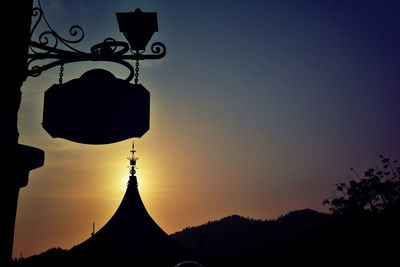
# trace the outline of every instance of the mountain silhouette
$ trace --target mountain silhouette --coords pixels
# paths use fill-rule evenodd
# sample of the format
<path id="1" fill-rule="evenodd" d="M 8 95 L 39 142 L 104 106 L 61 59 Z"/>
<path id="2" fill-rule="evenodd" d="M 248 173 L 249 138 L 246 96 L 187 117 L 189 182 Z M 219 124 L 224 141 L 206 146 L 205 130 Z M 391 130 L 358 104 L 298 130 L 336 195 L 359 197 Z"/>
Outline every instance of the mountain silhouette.
<path id="1" fill-rule="evenodd" d="M 315 229 L 326 223 L 331 216 L 308 209 L 303 210 L 294 211 L 282 216 L 275 220 L 258 220 L 237 215 L 229 216 L 217 221 L 212 221 L 200 226 L 187 228 L 172 235 L 178 242 L 199 254 L 203 263 L 207 266 L 264 266 L 272 260 L 278 261 L 278 255 L 283 253 L 288 249 L 290 245 L 301 239 L 306 239 L 306 235 L 311 233 Z"/>
<path id="2" fill-rule="evenodd" d="M 304 209 L 291 212 L 274 220 L 257 220 L 236 215 L 229 216 L 217 221 L 212 221 L 200 226 L 187 228 L 170 236 L 176 240 L 184 246 L 198 253 L 205 266 L 359 266 L 363 264 L 379 266 L 388 266 L 392 262 L 399 262 L 397 255 L 397 245 L 400 235 L 399 226 L 399 217 L 397 213 L 388 214 L 357 216 L 340 216 L 322 213 L 309 209 Z"/>
<path id="3" fill-rule="evenodd" d="M 273 220 L 264 220 L 254 219 L 237 215 L 233 215 L 198 226 L 188 227 L 171 235 L 172 239 L 198 256 L 200 262 L 206 267 L 235 266 L 379 266 L 397 266 L 399 261 L 398 256 L 398 243 L 400 236 L 399 226 L 400 218 L 398 212 L 393 212 L 374 215 L 341 216 L 322 213 L 309 209 L 305 209 L 290 212 Z M 41 254 L 14 262 L 14 266 L 41 266 L 60 266 L 60 262 L 68 254 L 68 250 L 53 248 Z"/>

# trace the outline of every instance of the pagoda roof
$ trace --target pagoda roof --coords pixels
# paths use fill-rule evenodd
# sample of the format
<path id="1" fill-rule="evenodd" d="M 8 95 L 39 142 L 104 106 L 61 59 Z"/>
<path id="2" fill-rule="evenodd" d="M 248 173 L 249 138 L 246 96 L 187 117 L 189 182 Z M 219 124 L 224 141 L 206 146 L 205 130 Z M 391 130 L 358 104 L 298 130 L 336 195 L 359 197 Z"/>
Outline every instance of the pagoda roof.
<path id="1" fill-rule="evenodd" d="M 117 210 L 110 220 L 97 232 L 88 239 L 80 244 L 75 246 L 68 251 L 68 260 L 77 261 L 90 265 L 104 266 L 104 264 L 114 264 L 124 263 L 124 265 L 136 266 L 174 266 L 180 262 L 193 258 L 188 250 L 182 247 L 159 227 L 151 217 L 147 211 L 141 199 L 138 189 L 135 176 L 131 176 L 126 192 Z"/>

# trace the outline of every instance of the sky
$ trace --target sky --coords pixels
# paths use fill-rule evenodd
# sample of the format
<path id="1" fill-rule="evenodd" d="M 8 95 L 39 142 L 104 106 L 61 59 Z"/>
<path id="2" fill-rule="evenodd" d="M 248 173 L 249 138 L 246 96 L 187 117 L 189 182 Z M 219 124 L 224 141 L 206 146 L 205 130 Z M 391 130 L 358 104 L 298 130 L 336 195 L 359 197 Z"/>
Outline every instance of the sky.
<path id="1" fill-rule="evenodd" d="M 377 165 L 379 154 L 400 160 L 400 74 L 400 3 L 396 1 L 271 0 L 267 1 L 129 0 L 41 0 L 48 21 L 57 32 L 66 37 L 70 26 L 77 24 L 85 29 L 85 39 L 75 47 L 85 51 L 108 37 L 125 40 L 118 27 L 114 12 L 130 12 L 137 8 L 158 13 L 159 32 L 155 34 L 150 42 L 161 41 L 167 45 L 167 55 L 162 60 L 141 62 L 139 81 L 151 94 L 151 128 L 142 138 L 134 138 L 138 157 L 138 175 L 139 190 L 148 212 L 164 231 L 171 233 L 234 214 L 261 219 L 273 219 L 292 210 L 308 208 L 326 212 L 321 202 L 335 193 L 335 183 L 349 181 L 353 176 L 351 166 L 361 173 L 368 168 Z M 70 248 L 90 237 L 93 221 L 97 231 L 112 217 L 124 194 L 129 174 L 128 159 L 133 139 L 106 145 L 84 145 L 58 138 L 53 139 L 41 126 L 44 91 L 58 81 L 59 70 L 57 66 L 35 78 L 29 77 L 22 87 L 23 96 L 19 114 L 20 143 L 42 148 L 46 153 L 44 166 L 31 172 L 28 186 L 20 190 L 14 244 L 14 257 L 34 255 L 53 247 Z M 85 62 L 64 65 L 64 82 L 76 78 L 91 68 L 105 68 L 117 77 L 125 80 L 128 71 L 116 64 Z"/>

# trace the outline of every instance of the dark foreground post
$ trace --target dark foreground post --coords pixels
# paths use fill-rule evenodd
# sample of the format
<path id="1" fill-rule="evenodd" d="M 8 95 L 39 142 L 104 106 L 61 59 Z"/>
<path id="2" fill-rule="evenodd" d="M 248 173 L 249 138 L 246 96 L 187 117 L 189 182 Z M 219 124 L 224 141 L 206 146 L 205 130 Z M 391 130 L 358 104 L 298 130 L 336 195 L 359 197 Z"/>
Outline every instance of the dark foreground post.
<path id="1" fill-rule="evenodd" d="M 3 23 L 2 52 L 2 64 L 0 98 L 0 117 L 1 129 L 0 140 L 1 150 L 3 154 L 1 157 L 0 200 L 0 266 L 6 266 L 10 265 L 12 258 L 14 231 L 19 189 L 27 184 L 29 172 L 32 169 L 43 165 L 44 156 L 44 152 L 35 148 L 18 144 L 18 139 L 19 135 L 17 126 L 18 112 L 21 101 L 21 87 L 26 78 L 26 71 L 27 57 L 30 38 L 30 33 L 32 6 L 32 0 L 21 0 L 19 1 L 5 1 L 3 10 L 8 13 L 6 23 Z"/>

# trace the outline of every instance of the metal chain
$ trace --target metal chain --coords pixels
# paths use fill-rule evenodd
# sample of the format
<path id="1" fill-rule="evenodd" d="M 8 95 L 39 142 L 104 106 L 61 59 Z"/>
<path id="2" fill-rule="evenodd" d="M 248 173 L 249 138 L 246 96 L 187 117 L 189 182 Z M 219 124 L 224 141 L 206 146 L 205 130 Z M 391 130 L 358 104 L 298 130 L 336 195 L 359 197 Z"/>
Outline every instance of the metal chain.
<path id="1" fill-rule="evenodd" d="M 135 76 L 135 84 L 138 84 L 139 70 L 139 60 L 136 61 Z"/>
<path id="2" fill-rule="evenodd" d="M 63 77 L 64 73 L 63 75 L 64 68 L 64 64 L 61 64 L 60 67 L 59 80 L 59 84 L 62 84 L 63 80 Z"/>

